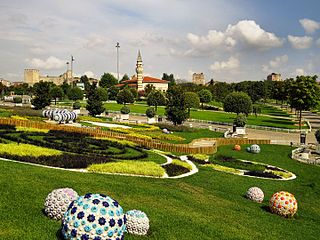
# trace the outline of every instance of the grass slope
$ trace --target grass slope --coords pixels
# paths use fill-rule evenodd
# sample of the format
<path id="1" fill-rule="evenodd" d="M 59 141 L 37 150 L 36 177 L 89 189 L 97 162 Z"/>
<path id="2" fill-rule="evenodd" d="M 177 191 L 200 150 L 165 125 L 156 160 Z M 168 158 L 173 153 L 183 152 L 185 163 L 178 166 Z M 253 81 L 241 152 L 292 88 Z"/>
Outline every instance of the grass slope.
<path id="1" fill-rule="evenodd" d="M 42 212 L 44 200 L 49 192 L 56 188 L 67 187 L 72 187 L 81 195 L 90 192 L 107 194 L 119 201 L 124 210 L 139 209 L 147 213 L 150 220 L 150 231 L 147 237 L 138 237 L 127 235 L 125 239 L 174 239 L 178 240 L 197 239 L 201 240 L 212 239 L 317 239 L 320 231 L 320 210 L 319 206 L 320 190 L 320 167 L 299 163 L 289 158 L 291 147 L 271 145 L 261 145 L 262 153 L 255 155 L 243 151 L 239 152 L 231 151 L 232 146 L 224 146 L 218 149 L 221 154 L 229 153 L 236 157 L 267 163 L 284 168 L 295 173 L 298 179 L 290 181 L 279 181 L 258 179 L 238 176 L 213 170 L 205 167 L 200 167 L 200 172 L 187 178 L 173 180 L 169 179 L 153 179 L 145 178 L 69 172 L 32 166 L 16 163 L 0 161 L 0 184 L 1 188 L 0 201 L 0 239 L 56 239 L 57 233 L 60 227 L 60 223 L 45 217 Z M 273 192 L 284 190 L 294 193 L 298 201 L 298 214 L 292 219 L 287 219 L 271 214 L 265 208 Z M 251 186 L 257 186 L 263 189 L 266 198 L 262 204 L 255 203 L 244 198 L 245 191 Z"/>

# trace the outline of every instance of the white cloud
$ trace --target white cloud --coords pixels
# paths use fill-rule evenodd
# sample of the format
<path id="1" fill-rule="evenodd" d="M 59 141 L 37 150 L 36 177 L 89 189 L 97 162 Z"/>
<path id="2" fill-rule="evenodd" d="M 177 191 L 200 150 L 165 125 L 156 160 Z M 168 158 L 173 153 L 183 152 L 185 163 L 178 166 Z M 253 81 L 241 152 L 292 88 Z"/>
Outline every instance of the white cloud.
<path id="1" fill-rule="evenodd" d="M 91 34 L 88 38 L 84 44 L 84 47 L 90 49 L 98 47 L 102 47 L 109 43 L 109 39 L 104 36 L 97 34 Z"/>
<path id="2" fill-rule="evenodd" d="M 306 33 L 311 34 L 315 32 L 316 30 L 320 29 L 320 23 L 310 19 L 306 19 L 306 18 L 304 19 L 300 19 L 299 21 L 302 26 L 304 29 Z"/>
<path id="3" fill-rule="evenodd" d="M 268 64 L 264 65 L 262 65 L 262 69 L 263 71 L 268 73 L 273 72 L 274 72 L 276 68 L 277 69 L 282 66 L 286 63 L 288 62 L 288 56 L 286 55 L 281 55 L 283 56 L 279 56 L 272 60 L 270 60 Z"/>
<path id="4" fill-rule="evenodd" d="M 26 59 L 26 62 L 31 65 L 30 66 L 34 68 L 41 69 L 51 70 L 64 68 L 66 65 L 66 60 L 62 60 L 57 58 L 53 56 L 51 56 L 44 60 L 38 58 Z"/>
<path id="5" fill-rule="evenodd" d="M 305 73 L 304 69 L 300 68 L 297 68 L 295 71 L 295 75 L 298 76 L 305 75 Z"/>
<path id="6" fill-rule="evenodd" d="M 222 62 L 217 61 L 213 63 L 210 67 L 211 70 L 215 71 L 232 70 L 239 68 L 240 64 L 240 61 L 236 58 L 232 56 L 226 61 L 220 61 Z"/>
<path id="7" fill-rule="evenodd" d="M 273 33 L 268 32 L 261 28 L 255 21 L 251 20 L 243 20 L 234 25 L 230 24 L 224 32 L 213 30 L 209 30 L 207 36 L 199 36 L 192 33 L 188 33 L 187 38 L 188 40 L 194 48 L 193 51 L 197 50 L 206 53 L 209 51 L 213 51 L 215 47 L 222 47 L 229 50 L 233 48 L 237 45 L 243 44 L 247 47 L 251 47 L 256 48 L 260 50 L 264 50 L 268 49 L 282 46 L 284 40 L 279 38 Z"/>
<path id="8" fill-rule="evenodd" d="M 91 71 L 86 71 L 86 73 L 85 71 L 83 75 L 85 75 L 89 78 L 96 78 L 96 75 Z"/>
<path id="9" fill-rule="evenodd" d="M 313 38 L 308 36 L 298 37 L 296 36 L 288 35 L 288 40 L 292 46 L 293 48 L 298 49 L 307 49 L 311 47 L 312 46 Z"/>

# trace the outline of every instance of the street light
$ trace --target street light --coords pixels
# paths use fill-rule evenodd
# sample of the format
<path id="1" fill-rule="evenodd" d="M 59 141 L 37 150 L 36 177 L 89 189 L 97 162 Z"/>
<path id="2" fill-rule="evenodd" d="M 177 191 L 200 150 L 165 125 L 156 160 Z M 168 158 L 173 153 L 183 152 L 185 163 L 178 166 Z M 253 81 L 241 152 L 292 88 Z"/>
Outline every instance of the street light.
<path id="1" fill-rule="evenodd" d="M 66 78 L 67 84 L 69 79 L 68 78 L 69 65 L 69 61 L 66 62 L 67 66 Z"/>
<path id="2" fill-rule="evenodd" d="M 117 48 L 117 72 L 118 82 L 119 80 L 119 50 L 120 46 L 118 41 L 115 47 Z"/>
<path id="3" fill-rule="evenodd" d="M 71 54 L 71 79 L 73 83 L 73 63 L 75 60 Z"/>

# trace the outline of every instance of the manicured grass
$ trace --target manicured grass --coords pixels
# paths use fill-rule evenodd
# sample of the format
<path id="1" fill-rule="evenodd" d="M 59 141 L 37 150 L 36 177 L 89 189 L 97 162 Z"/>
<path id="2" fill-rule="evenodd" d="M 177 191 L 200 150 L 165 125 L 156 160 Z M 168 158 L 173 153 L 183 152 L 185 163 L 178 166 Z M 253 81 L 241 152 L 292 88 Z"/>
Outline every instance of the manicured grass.
<path id="1" fill-rule="evenodd" d="M 290 113 L 289 115 L 288 113 L 284 111 L 279 108 L 274 107 L 269 105 L 263 104 L 259 104 L 259 105 L 261 108 L 261 114 L 265 114 L 273 116 L 290 117 Z"/>
<path id="2" fill-rule="evenodd" d="M 115 162 L 100 164 L 94 164 L 88 167 L 88 171 L 92 172 L 101 173 L 116 173 L 129 174 L 142 175 L 147 176 L 162 177 L 165 173 L 164 169 L 158 164 L 154 162 L 138 161 L 118 161 L 120 162 Z"/>
<path id="3" fill-rule="evenodd" d="M 256 117 L 253 115 L 249 115 L 247 124 L 251 125 L 255 125 L 272 127 L 292 129 L 298 128 L 293 120 L 269 116 L 260 116 Z M 190 118 L 211 121 L 232 123 L 237 114 L 216 111 L 200 110 L 191 110 L 190 114 Z M 149 107 L 142 105 L 129 104 L 128 106 L 132 113 L 136 113 L 145 114 L 145 110 Z M 105 106 L 107 110 L 120 111 L 122 105 L 114 103 L 106 103 Z M 165 111 L 165 107 L 159 105 L 158 110 L 158 115 L 164 115 Z"/>
<path id="4" fill-rule="evenodd" d="M 205 138 L 221 138 L 225 135 L 222 134 L 224 133 L 211 131 L 207 129 L 195 129 L 195 131 L 189 132 L 174 132 L 173 134 L 177 136 L 181 137 L 185 139 L 184 141 L 171 141 L 169 142 L 176 143 L 189 143 L 193 141 L 194 139 Z"/>
<path id="5" fill-rule="evenodd" d="M 279 181 L 259 179 L 239 176 L 217 171 L 204 166 L 199 166 L 200 172 L 184 179 L 159 179 L 72 172 L 44 168 L 9 162 L 0 161 L 0 184 L 1 188 L 0 201 L 0 238 L 5 240 L 18 239 L 34 239 L 51 240 L 57 238 L 62 223 L 47 218 L 42 211 L 45 198 L 53 189 L 64 187 L 70 187 L 74 189 L 81 195 L 89 192 L 106 194 L 117 200 L 126 212 L 131 209 L 139 209 L 145 212 L 150 220 L 150 227 L 149 234 L 145 237 L 137 237 L 126 234 L 125 239 L 171 239 L 196 240 L 227 239 L 317 239 L 320 231 L 320 209 L 318 205 L 320 197 L 320 167 L 296 162 L 288 157 L 292 149 L 286 146 L 269 145 L 261 145 L 262 153 L 254 155 L 243 151 L 237 152 L 231 150 L 233 146 L 224 146 L 219 148 L 219 154 L 231 154 L 233 157 L 272 164 L 293 172 L 297 175 L 297 179 L 289 181 Z M 288 191 L 294 194 L 298 202 L 298 213 L 291 219 L 286 219 L 270 213 L 267 209 L 269 199 L 274 192 L 283 190 Z M 244 196 L 248 188 L 253 186 L 261 187 L 265 194 L 265 199 L 262 204 L 249 201 Z"/>
<path id="6" fill-rule="evenodd" d="M 63 153 L 62 152 L 58 150 L 41 147 L 36 146 L 28 144 L 27 144 L 7 143 L 9 144 L 0 144 L 0 154 L 4 153 L 12 155 L 25 156 L 31 156 L 35 157 L 44 156 L 49 156 L 60 155 Z"/>
<path id="7" fill-rule="evenodd" d="M 189 170 L 192 170 L 192 166 L 186 162 L 180 160 L 174 159 L 171 164 L 180 166 L 185 168 Z"/>

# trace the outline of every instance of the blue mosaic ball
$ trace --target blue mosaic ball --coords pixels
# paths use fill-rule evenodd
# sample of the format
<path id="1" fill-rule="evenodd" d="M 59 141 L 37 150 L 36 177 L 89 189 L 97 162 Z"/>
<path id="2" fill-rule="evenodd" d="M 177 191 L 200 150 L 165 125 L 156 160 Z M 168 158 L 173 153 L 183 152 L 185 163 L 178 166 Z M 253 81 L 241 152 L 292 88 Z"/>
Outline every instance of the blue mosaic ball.
<path id="1" fill-rule="evenodd" d="M 76 239 L 87 240 L 101 240 L 105 239 L 116 240 L 120 240 L 124 239 L 124 233 L 126 229 L 126 218 L 122 208 L 117 202 L 108 196 L 101 194 L 93 194 L 89 193 L 79 197 L 70 204 L 67 211 L 65 212 L 62 223 L 62 232 L 65 239 L 76 240 Z"/>
<path id="2" fill-rule="evenodd" d="M 254 144 L 250 146 L 250 149 L 251 153 L 257 153 L 255 154 L 260 153 L 261 150 L 259 145 L 255 144 Z"/>

